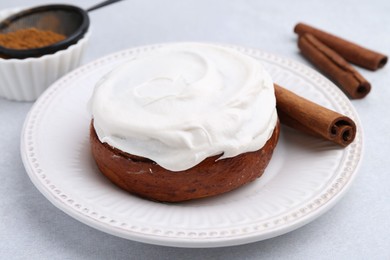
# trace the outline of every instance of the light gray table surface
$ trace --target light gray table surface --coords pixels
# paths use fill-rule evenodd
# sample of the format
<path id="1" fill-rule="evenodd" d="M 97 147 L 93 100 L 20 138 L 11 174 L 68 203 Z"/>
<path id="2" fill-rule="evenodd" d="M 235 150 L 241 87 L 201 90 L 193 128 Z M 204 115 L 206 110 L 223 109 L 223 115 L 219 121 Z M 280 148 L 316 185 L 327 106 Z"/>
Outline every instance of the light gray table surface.
<path id="1" fill-rule="evenodd" d="M 70 217 L 55 207 L 37 191 L 27 175 L 20 156 L 20 135 L 25 117 L 33 103 L 27 102 L 11 102 L 0 97 L 0 259 L 390 259 L 390 110 L 390 64 L 383 69 L 374 72 L 358 69 L 372 84 L 372 91 L 365 99 L 352 101 L 360 117 L 364 132 L 364 156 L 357 176 L 349 191 L 337 205 L 316 220 L 294 231 L 278 237 L 250 244 L 225 248 L 195 249 L 175 248 L 151 245 L 131 241 L 110 235 L 94 229 Z M 390 54 L 390 1 L 385 0 L 355 1 L 330 0 L 326 1 L 277 1 L 169 0 L 163 1 L 141 0 L 125 0 L 90 14 L 93 32 L 88 49 L 83 60 L 84 64 L 109 53 L 140 45 L 180 41 L 201 41 L 234 44 L 256 48 L 292 59 L 311 66 L 299 53 L 296 43 L 296 36 L 292 31 L 295 24 L 301 21 L 323 28 L 375 50 Z M 22 6 L 32 6 L 52 2 L 45 0 L 0 0 L 0 9 Z M 86 8 L 94 4 L 96 0 L 69 0 L 64 2 Z"/>

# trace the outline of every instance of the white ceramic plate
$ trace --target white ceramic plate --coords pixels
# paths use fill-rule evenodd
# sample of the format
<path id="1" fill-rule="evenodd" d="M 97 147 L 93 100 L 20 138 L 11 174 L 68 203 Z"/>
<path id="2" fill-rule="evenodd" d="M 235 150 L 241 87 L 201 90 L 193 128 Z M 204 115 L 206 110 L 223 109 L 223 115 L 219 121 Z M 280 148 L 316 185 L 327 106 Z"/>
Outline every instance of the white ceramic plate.
<path id="1" fill-rule="evenodd" d="M 327 107 L 340 112 L 354 119 L 358 126 L 358 130 L 355 141 L 346 148 L 341 148 L 328 142 L 302 134 L 291 129 L 283 127 L 280 139 L 271 162 L 264 175 L 256 181 L 229 193 L 212 198 L 177 204 L 166 204 L 149 201 L 130 195 L 116 187 L 100 174 L 91 156 L 89 148 L 89 125 L 91 117 L 87 109 L 87 103 L 96 82 L 107 72 L 125 60 L 141 53 L 150 51 L 160 46 L 147 46 L 127 50 L 104 57 L 75 70 L 52 85 L 37 101 L 27 117 L 22 134 L 21 153 L 26 170 L 32 181 L 41 192 L 57 207 L 81 222 L 108 233 L 125 238 L 148 243 L 182 247 L 214 247 L 236 245 L 270 238 L 293 230 L 311 221 L 326 211 L 338 201 L 350 185 L 356 174 L 362 154 L 362 134 L 359 119 L 352 105 L 342 92 L 328 80 L 310 68 L 290 60 L 257 50 L 238 47 L 233 47 L 260 60 L 272 75 L 274 80 L 295 92 Z"/>

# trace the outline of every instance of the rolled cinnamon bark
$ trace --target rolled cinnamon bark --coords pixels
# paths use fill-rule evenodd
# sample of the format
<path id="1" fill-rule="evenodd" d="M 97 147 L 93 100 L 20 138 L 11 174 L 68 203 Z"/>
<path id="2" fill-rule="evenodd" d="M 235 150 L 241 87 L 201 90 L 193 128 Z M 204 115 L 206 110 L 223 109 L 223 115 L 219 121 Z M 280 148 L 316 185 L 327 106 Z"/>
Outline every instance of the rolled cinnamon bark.
<path id="1" fill-rule="evenodd" d="M 344 147 L 352 143 L 356 135 L 356 126 L 353 120 L 348 117 L 319 105 L 304 98 L 274 83 L 275 88 L 276 102 L 278 115 L 281 123 L 314 136 L 320 137 L 333 142 Z"/>
<path id="2" fill-rule="evenodd" d="M 298 46 L 300 49 L 302 54 L 309 60 L 323 73 L 333 81 L 347 94 L 352 98 L 356 99 L 365 97 L 371 91 L 371 85 L 365 78 L 337 53 L 322 43 L 311 34 L 302 34 L 298 40 Z"/>
<path id="3" fill-rule="evenodd" d="M 376 70 L 383 67 L 387 63 L 388 57 L 385 55 L 363 47 L 356 44 L 313 27 L 303 23 L 299 23 L 294 27 L 294 32 L 300 36 L 304 34 L 309 33 L 313 35 L 323 43 L 335 51 L 345 59 L 350 62 L 367 69 Z"/>

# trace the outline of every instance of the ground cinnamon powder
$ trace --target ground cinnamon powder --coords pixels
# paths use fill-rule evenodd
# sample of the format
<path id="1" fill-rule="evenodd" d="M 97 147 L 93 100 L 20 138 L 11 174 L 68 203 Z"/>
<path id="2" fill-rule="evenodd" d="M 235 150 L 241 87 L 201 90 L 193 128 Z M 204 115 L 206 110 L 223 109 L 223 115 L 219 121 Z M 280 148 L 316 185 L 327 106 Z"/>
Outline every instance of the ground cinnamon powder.
<path id="1" fill-rule="evenodd" d="M 0 45 L 6 48 L 15 49 L 30 49 L 44 47 L 55 43 L 65 39 L 66 38 L 64 35 L 60 34 L 50 31 L 45 30 L 41 30 L 34 28 L 26 28 L 28 29 L 23 29 L 3 34 L 0 34 Z"/>

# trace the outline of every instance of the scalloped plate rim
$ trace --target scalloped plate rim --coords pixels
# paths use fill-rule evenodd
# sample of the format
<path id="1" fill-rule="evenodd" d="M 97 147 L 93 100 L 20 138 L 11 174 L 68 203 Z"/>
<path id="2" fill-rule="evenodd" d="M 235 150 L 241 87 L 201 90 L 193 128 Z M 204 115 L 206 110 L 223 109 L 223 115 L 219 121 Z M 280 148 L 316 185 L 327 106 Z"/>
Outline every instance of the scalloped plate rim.
<path id="1" fill-rule="evenodd" d="M 267 229 L 266 232 L 253 232 L 238 236 L 215 237 L 207 238 L 179 237 L 173 237 L 160 235 L 156 235 L 117 228 L 93 218 L 74 209 L 61 200 L 51 191 L 41 183 L 38 178 L 35 170 L 30 163 L 27 155 L 26 134 L 27 127 L 30 123 L 32 114 L 38 109 L 38 107 L 45 98 L 49 99 L 50 93 L 59 82 L 72 75 L 74 71 L 67 74 L 55 82 L 46 90 L 32 107 L 26 117 L 22 130 L 20 149 L 23 163 L 30 178 L 33 183 L 42 194 L 54 205 L 67 214 L 85 224 L 104 232 L 120 237 L 146 243 L 166 246 L 204 248 L 207 247 L 217 247 L 239 245 L 263 240 L 284 234 L 303 226 L 317 218 L 334 206 L 343 196 L 348 190 L 353 182 L 362 160 L 364 150 L 363 147 L 363 134 L 361 124 L 356 112 L 351 103 L 347 100 L 348 107 L 354 115 L 354 119 L 358 127 L 360 139 L 360 147 L 359 159 L 348 180 L 341 189 L 324 204 L 307 214 L 283 225 L 280 225 L 275 228 Z M 268 55 L 273 57 L 277 57 L 292 64 L 302 67 L 324 80 L 335 88 L 336 95 L 344 96 L 342 98 L 347 99 L 344 94 L 332 83 L 327 79 L 314 70 L 300 63 L 289 58 L 256 49 L 233 45 L 225 45 L 226 47 L 238 49 L 241 51 L 250 51 L 255 52 L 259 55 Z M 88 63 L 75 70 L 87 69 L 93 63 L 97 64 L 102 61 L 107 60 L 126 52 L 149 49 L 159 48 L 167 43 L 162 44 L 155 44 L 135 47 L 109 54 Z M 275 64 L 282 66 L 276 62 L 270 61 Z"/>

